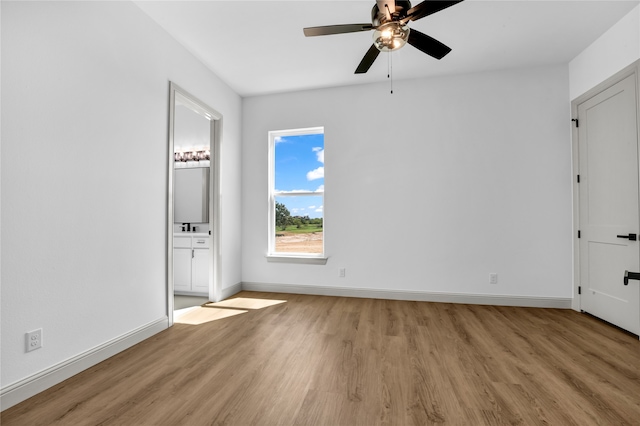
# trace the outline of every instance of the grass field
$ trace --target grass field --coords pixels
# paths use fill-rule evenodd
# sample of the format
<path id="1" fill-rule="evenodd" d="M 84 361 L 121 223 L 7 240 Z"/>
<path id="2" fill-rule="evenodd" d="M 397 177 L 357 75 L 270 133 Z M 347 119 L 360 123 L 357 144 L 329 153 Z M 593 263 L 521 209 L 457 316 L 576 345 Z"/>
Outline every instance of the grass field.
<path id="1" fill-rule="evenodd" d="M 303 225 L 299 228 L 295 225 L 287 226 L 284 231 L 281 227 L 277 227 L 276 234 L 303 234 L 310 233 L 323 232 L 322 226 L 315 225 L 309 224 L 311 225 Z"/>

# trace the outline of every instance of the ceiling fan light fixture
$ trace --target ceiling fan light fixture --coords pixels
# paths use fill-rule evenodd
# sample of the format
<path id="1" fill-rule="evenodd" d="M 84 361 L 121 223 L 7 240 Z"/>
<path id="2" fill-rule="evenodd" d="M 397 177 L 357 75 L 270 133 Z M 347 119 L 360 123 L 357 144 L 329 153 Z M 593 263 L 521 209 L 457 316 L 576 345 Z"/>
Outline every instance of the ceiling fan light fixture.
<path id="1" fill-rule="evenodd" d="M 389 22 L 376 28 L 373 34 L 374 45 L 381 51 L 386 52 L 399 49 L 407 43 L 410 31 L 409 27 L 398 22 Z"/>
<path id="2" fill-rule="evenodd" d="M 381 52 L 389 52 L 400 49 L 407 43 L 424 53 L 436 59 L 440 60 L 450 52 L 451 48 L 437 40 L 417 30 L 411 32 L 407 24 L 412 21 L 416 21 L 459 3 L 464 0 L 424 0 L 412 8 L 411 2 L 407 0 L 377 0 L 371 9 L 371 23 L 346 24 L 304 28 L 304 34 L 308 37 L 359 32 L 374 30 L 373 43 L 369 48 L 355 70 L 355 74 L 363 74 L 367 72 Z"/>

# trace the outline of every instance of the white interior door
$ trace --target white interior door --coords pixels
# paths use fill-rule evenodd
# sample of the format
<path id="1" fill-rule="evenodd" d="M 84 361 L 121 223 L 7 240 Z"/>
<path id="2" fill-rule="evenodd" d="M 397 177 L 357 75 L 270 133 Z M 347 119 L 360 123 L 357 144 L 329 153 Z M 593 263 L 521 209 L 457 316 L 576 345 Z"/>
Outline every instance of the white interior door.
<path id="1" fill-rule="evenodd" d="M 580 279 L 582 291 L 581 302 L 582 310 L 640 336 L 640 286 L 638 281 L 629 281 L 628 286 L 623 283 L 625 270 L 640 272 L 640 242 L 627 238 L 631 234 L 639 234 L 640 228 L 638 156 L 638 137 L 636 79 L 635 73 L 578 105 L 578 130 L 580 173 L 579 195 L 580 201 L 579 218 L 581 234 L 580 243 Z"/>

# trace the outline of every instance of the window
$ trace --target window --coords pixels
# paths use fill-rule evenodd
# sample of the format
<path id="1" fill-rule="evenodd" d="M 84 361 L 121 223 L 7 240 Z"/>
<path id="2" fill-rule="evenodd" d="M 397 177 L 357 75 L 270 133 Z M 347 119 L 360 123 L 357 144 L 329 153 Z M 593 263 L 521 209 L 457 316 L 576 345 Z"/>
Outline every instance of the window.
<path id="1" fill-rule="evenodd" d="M 269 158 L 270 162 L 269 177 L 269 198 L 270 206 L 269 229 L 269 247 L 268 254 L 270 258 L 324 259 L 324 128 L 312 128 L 269 132 Z"/>

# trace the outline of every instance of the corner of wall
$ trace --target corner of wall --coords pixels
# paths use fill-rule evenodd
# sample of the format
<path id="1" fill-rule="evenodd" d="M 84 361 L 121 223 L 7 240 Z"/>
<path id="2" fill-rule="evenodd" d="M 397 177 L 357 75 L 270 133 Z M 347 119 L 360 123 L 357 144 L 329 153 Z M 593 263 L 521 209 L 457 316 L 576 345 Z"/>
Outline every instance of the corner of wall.
<path id="1" fill-rule="evenodd" d="M 569 62 L 569 68 L 570 100 L 575 99 L 584 93 L 634 62 L 640 58 L 640 5 L 638 5 L 582 52 Z"/>

